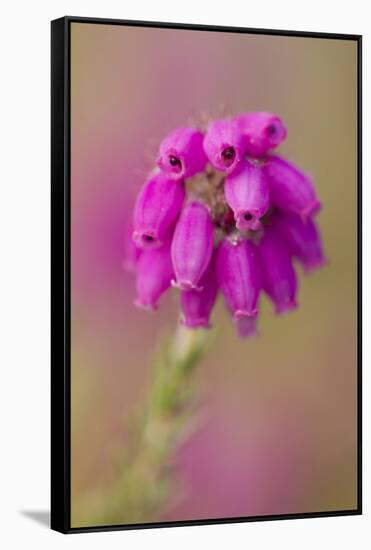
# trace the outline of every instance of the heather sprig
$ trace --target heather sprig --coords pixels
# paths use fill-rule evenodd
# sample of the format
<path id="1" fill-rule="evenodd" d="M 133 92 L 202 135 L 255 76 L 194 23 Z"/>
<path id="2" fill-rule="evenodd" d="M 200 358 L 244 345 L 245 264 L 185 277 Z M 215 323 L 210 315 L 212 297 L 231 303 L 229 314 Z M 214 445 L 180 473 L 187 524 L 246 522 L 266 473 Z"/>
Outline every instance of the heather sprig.
<path id="1" fill-rule="evenodd" d="M 171 494 L 173 480 L 171 462 L 180 442 L 193 426 L 195 395 L 194 378 L 197 366 L 206 350 L 210 317 L 218 295 L 222 295 L 229 315 L 240 338 L 257 336 L 260 298 L 264 291 L 273 304 L 275 314 L 282 314 L 297 308 L 298 281 L 295 262 L 301 264 L 306 274 L 326 263 L 319 229 L 315 219 L 321 206 L 311 178 L 300 169 L 274 151 L 287 137 L 286 127 L 278 115 L 259 111 L 214 121 L 204 130 L 189 127 L 176 129 L 162 140 L 155 166 L 138 194 L 126 243 L 126 256 L 124 264 L 136 277 L 136 305 L 147 310 L 157 309 L 161 296 L 174 286 L 179 296 L 180 318 L 173 341 L 165 343 L 156 357 L 144 412 L 134 429 L 132 441 L 119 461 L 112 484 L 107 488 L 93 492 L 80 506 L 80 525 L 124 523 L 138 523 L 156 519 Z"/>
<path id="2" fill-rule="evenodd" d="M 205 129 L 182 127 L 174 130 L 161 141 L 155 169 L 139 193 L 134 210 L 131 242 L 127 247 L 129 254 L 126 264 L 132 267 L 136 265 L 137 289 L 136 305 L 154 310 L 162 294 L 172 286 L 177 288 L 180 296 L 180 322 L 189 327 L 210 327 L 210 316 L 218 294 L 222 295 L 240 337 L 255 335 L 261 293 L 265 292 L 273 303 L 275 312 L 281 314 L 297 307 L 298 281 L 294 262 L 299 261 L 307 272 L 323 265 L 325 261 L 319 229 L 314 218 L 321 208 L 312 179 L 294 164 L 278 155 L 274 150 L 287 138 L 287 129 L 280 117 L 272 113 L 256 112 L 212 121 Z"/>

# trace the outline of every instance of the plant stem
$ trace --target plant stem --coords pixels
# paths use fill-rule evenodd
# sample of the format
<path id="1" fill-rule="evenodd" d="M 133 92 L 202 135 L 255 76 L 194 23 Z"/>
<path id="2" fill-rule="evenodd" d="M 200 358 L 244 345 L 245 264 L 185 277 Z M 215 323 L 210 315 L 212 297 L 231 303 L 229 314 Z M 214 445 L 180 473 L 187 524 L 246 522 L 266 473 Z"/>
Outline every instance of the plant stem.
<path id="1" fill-rule="evenodd" d="M 208 331 L 201 329 L 194 330 L 178 325 L 172 341 L 165 341 L 156 356 L 152 379 L 145 408 L 140 421 L 136 426 L 131 447 L 119 464 L 119 473 L 110 489 L 94 499 L 95 513 L 91 511 L 85 521 L 96 525 L 150 522 L 165 503 L 169 495 L 173 479 L 171 465 L 176 449 L 192 427 L 192 418 L 195 394 L 193 380 L 193 374 L 206 349 Z"/>

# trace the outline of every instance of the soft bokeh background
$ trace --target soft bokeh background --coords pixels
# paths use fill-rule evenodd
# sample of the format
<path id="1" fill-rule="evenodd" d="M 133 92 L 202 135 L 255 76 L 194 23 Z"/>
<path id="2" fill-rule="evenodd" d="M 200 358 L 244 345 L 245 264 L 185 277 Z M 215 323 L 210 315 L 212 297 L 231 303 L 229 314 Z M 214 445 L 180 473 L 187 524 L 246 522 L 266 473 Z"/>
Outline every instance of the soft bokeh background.
<path id="1" fill-rule="evenodd" d="M 114 458 L 127 443 L 130 419 L 145 398 L 151 372 L 151 356 L 158 336 L 175 325 L 177 318 L 177 296 L 175 290 L 163 298 L 160 310 L 152 316 L 133 307 L 134 281 L 122 268 L 125 227 L 137 192 L 152 165 L 159 141 L 170 129 L 209 116 L 255 110 L 270 110 L 284 117 L 290 137 L 280 151 L 312 175 L 324 208 L 318 219 L 330 264 L 309 277 L 300 277 L 300 309 L 286 317 L 274 318 L 270 303 L 263 298 L 259 339 L 239 342 L 220 300 L 213 317 L 217 336 L 197 375 L 202 401 L 198 430 L 179 450 L 176 461 L 179 483 L 163 509 L 147 521 L 177 520 L 354 509 L 356 505 L 356 167 L 356 43 L 350 41 L 124 27 L 72 23 L 72 489 L 72 525 L 76 527 L 80 499 L 89 491 L 112 480 Z"/>

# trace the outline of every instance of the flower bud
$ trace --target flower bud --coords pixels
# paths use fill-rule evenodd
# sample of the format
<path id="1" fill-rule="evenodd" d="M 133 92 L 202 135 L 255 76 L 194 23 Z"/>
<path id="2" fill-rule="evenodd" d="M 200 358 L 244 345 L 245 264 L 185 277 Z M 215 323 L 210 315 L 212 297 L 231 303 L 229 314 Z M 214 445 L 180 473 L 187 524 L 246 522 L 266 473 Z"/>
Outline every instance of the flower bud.
<path id="1" fill-rule="evenodd" d="M 318 199 L 311 179 L 294 165 L 277 156 L 270 156 L 266 164 L 263 168 L 269 182 L 271 200 L 274 206 L 284 211 L 290 211 L 300 215 L 304 221 L 318 212 L 322 206 Z"/>
<path id="2" fill-rule="evenodd" d="M 185 194 L 183 186 L 180 182 L 175 182 L 162 173 L 158 173 L 153 175 L 143 186 L 137 198 L 134 210 L 133 223 L 133 239 L 136 245 L 140 248 L 151 248 L 159 246 L 163 243 L 176 220 L 178 216 L 183 203 Z"/>
<path id="3" fill-rule="evenodd" d="M 243 157 L 245 150 L 245 138 L 235 119 L 221 119 L 215 121 L 209 125 L 204 141 L 204 149 L 209 160 L 214 167 L 220 170 L 230 173 L 234 170 Z"/>
<path id="4" fill-rule="evenodd" d="M 247 240 L 241 240 L 234 242 L 225 238 L 219 246 L 217 254 L 217 277 L 219 287 L 224 297 L 226 304 L 232 315 L 238 332 L 241 337 L 245 337 L 250 336 L 256 333 L 255 322 L 249 321 L 258 315 L 258 301 L 261 289 L 261 276 L 258 256 L 256 248 L 252 242 Z"/>
<path id="5" fill-rule="evenodd" d="M 171 281 L 174 273 L 171 260 L 170 249 L 170 243 L 169 241 L 160 247 L 142 251 L 141 255 L 137 263 L 137 274 L 136 281 L 137 297 L 134 304 L 142 308 L 152 310 L 157 309 L 160 296 L 170 287 Z"/>
<path id="6" fill-rule="evenodd" d="M 278 314 L 288 311 L 297 307 L 296 299 L 297 287 L 297 281 L 296 274 L 291 259 L 291 255 L 285 242 L 274 231 L 272 227 L 265 229 L 264 235 L 260 242 L 258 249 L 262 273 L 263 288 L 275 305 L 275 312 Z"/>
<path id="7" fill-rule="evenodd" d="M 294 214 L 288 213 L 276 212 L 272 219 L 272 226 L 280 235 L 288 245 L 290 251 L 301 263 L 307 273 L 326 264 L 326 259 L 324 256 L 321 238 L 319 231 L 315 222 L 310 219 L 304 223 L 300 217 Z"/>
<path id="8" fill-rule="evenodd" d="M 173 179 L 178 180 L 190 177 L 203 170 L 206 164 L 207 159 L 203 149 L 203 133 L 196 129 L 187 127 L 177 129 L 172 132 L 161 142 L 159 150 L 159 156 L 157 160 L 157 164 L 161 170 Z"/>
<path id="9" fill-rule="evenodd" d="M 258 157 L 263 156 L 271 149 L 275 148 L 284 141 L 287 135 L 287 131 L 281 119 L 277 116 L 273 114 L 264 112 L 255 112 L 242 115 L 237 118 L 241 129 L 246 137 L 246 150 L 248 154 L 253 157 Z"/>
<path id="10" fill-rule="evenodd" d="M 176 280 L 171 283 L 182 290 L 201 289 L 199 285 L 202 276 L 208 267 L 212 254 L 213 249 L 214 227 L 208 209 L 202 204 L 198 202 L 190 202 L 184 208 L 181 214 L 175 229 L 171 247 L 171 253 Z"/>
<path id="11" fill-rule="evenodd" d="M 216 299 L 218 288 L 215 267 L 214 255 L 207 269 L 201 278 L 200 281 L 201 290 L 195 290 L 181 291 L 181 310 L 182 314 L 181 323 L 190 328 L 194 328 L 201 327 L 208 328 L 210 327 L 209 318 Z"/>
<path id="12" fill-rule="evenodd" d="M 226 178 L 224 190 L 227 203 L 233 211 L 237 227 L 240 231 L 257 230 L 261 228 L 260 218 L 267 212 L 270 204 L 270 200 L 268 180 L 260 167 L 254 165 L 247 160 L 243 160 L 235 171 Z"/>

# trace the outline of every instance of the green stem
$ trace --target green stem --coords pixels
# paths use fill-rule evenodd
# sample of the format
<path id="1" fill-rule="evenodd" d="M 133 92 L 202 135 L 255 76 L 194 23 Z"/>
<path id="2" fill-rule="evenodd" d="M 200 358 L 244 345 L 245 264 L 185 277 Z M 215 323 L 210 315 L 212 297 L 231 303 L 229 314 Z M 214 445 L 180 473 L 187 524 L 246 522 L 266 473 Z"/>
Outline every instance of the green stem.
<path id="1" fill-rule="evenodd" d="M 95 513 L 90 507 L 89 518 L 85 515 L 83 522 L 98 525 L 149 522 L 164 504 L 169 496 L 172 482 L 171 463 L 178 445 L 184 439 L 192 425 L 192 418 L 195 394 L 193 380 L 193 374 L 205 350 L 208 331 L 202 329 L 192 330 L 179 325 L 172 341 L 164 343 L 155 360 L 153 376 L 141 421 L 137 424 L 130 449 L 119 464 L 119 473 L 109 490 L 90 499 L 90 504 L 94 503 Z"/>

